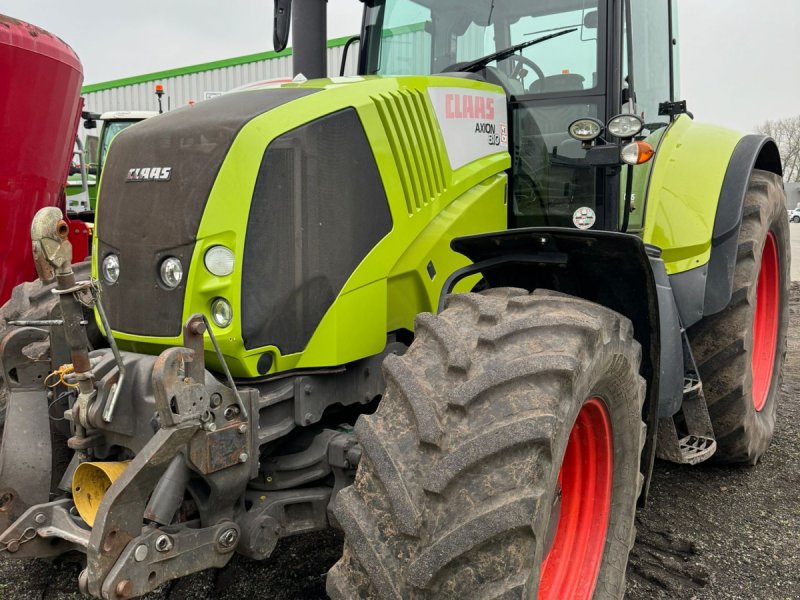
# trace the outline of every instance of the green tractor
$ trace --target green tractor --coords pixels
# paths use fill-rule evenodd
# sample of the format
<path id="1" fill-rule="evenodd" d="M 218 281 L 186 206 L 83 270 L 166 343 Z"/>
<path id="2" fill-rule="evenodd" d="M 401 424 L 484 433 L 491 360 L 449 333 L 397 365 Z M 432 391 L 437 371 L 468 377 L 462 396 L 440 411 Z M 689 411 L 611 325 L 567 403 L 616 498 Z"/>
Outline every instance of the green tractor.
<path id="1" fill-rule="evenodd" d="M 141 595 L 176 577 L 227 564 L 234 552 L 259 560 L 269 557 L 281 537 L 332 527 L 344 530 L 344 554 L 327 575 L 327 591 L 332 598 L 524 598 L 557 599 L 622 598 L 637 506 L 644 504 L 655 455 L 681 463 L 757 463 L 772 438 L 786 346 L 789 247 L 779 151 L 772 140 L 697 123 L 679 98 L 674 67 L 674 3 L 670 0 L 366 0 L 359 49 L 359 77 L 325 78 L 325 1 L 276 0 L 275 41 L 279 50 L 294 27 L 296 80 L 233 93 L 147 120 L 117 136 L 102 171 L 90 281 L 75 277 L 59 211 L 42 210 L 31 226 L 39 277 L 60 305 L 48 321 L 15 317 L 0 345 L 8 405 L 0 461 L 0 554 L 5 558 L 51 557 L 75 550 L 87 555 L 78 586 L 88 596 L 113 600 Z"/>
<path id="2" fill-rule="evenodd" d="M 67 199 L 67 211 L 83 219 L 92 219 L 96 208 L 97 186 L 105 159 L 111 142 L 116 135 L 128 127 L 158 114 L 156 111 L 113 111 L 100 114 L 83 111 L 84 129 L 97 129 L 97 120 L 102 122 L 99 137 L 86 136 L 87 146 L 84 150 L 83 143 L 77 140 L 78 149 L 75 153 L 81 166 L 71 167 L 66 189 Z"/>

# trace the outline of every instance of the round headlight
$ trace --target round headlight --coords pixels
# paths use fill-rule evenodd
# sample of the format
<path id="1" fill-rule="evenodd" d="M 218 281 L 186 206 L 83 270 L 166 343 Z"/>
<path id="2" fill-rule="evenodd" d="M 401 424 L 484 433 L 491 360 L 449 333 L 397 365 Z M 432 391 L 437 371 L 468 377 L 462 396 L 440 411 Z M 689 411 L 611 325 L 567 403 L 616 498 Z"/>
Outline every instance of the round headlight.
<path id="1" fill-rule="evenodd" d="M 204 258 L 204 263 L 207 270 L 213 275 L 221 277 L 230 275 L 234 269 L 234 252 L 227 247 L 218 245 L 212 247 L 206 251 Z"/>
<path id="2" fill-rule="evenodd" d="M 595 119 L 589 118 L 583 118 L 572 122 L 568 129 L 569 135 L 575 139 L 584 142 L 589 142 L 598 138 L 603 133 L 603 126 L 601 122 Z"/>
<path id="3" fill-rule="evenodd" d="M 211 309 L 211 316 L 214 323 L 218 326 L 223 328 L 228 326 L 231 324 L 233 317 L 233 311 L 230 303 L 225 298 L 217 298 L 212 302 Z"/>
<path id="4" fill-rule="evenodd" d="M 609 133 L 618 138 L 623 139 L 629 139 L 634 137 L 640 133 L 644 127 L 644 123 L 638 116 L 630 114 L 622 114 L 613 118 L 608 122 L 607 129 Z"/>
<path id="5" fill-rule="evenodd" d="M 183 268 L 179 259 L 174 257 L 168 257 L 161 263 L 160 270 L 161 281 L 167 288 L 172 289 L 176 288 L 181 282 L 183 278 Z"/>
<path id="6" fill-rule="evenodd" d="M 104 259 L 102 263 L 102 271 L 103 277 L 107 283 L 114 284 L 118 281 L 120 273 L 120 266 L 119 257 L 114 254 L 109 254 Z"/>

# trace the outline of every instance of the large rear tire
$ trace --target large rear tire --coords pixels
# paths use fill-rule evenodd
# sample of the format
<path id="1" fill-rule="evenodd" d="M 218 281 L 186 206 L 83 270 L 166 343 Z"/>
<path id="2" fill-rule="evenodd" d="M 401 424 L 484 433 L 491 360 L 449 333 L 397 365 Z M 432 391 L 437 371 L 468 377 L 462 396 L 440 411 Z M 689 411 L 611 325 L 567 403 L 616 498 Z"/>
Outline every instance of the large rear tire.
<path id="1" fill-rule="evenodd" d="M 689 330 L 689 336 L 702 381 L 718 446 L 714 459 L 718 462 L 756 464 L 769 447 L 773 436 L 780 385 L 786 350 L 786 337 L 789 315 L 790 253 L 789 227 L 785 214 L 785 195 L 780 177 L 757 169 L 751 177 L 745 201 L 739 241 L 732 299 L 726 309 L 701 321 Z"/>
<path id="2" fill-rule="evenodd" d="M 635 538 L 634 513 L 643 478 L 638 470 L 645 429 L 640 417 L 646 386 L 639 374 L 641 351 L 628 320 L 599 305 L 552 292 L 502 289 L 450 297 L 445 311 L 437 317 L 425 313 L 417 318 L 415 341 L 403 357 L 389 356 L 384 365 L 387 389 L 376 414 L 360 418 L 355 428 L 363 453 L 354 484 L 338 494 L 334 512 L 345 533 L 344 555 L 328 573 L 327 592 L 333 599 L 384 598 L 403 600 L 424 598 L 495 599 L 527 598 L 580 600 L 623 598 L 626 561 Z"/>
<path id="3" fill-rule="evenodd" d="M 56 283 L 44 284 L 38 280 L 32 282 L 23 283 L 13 288 L 11 297 L 0 309 L 0 341 L 11 327 L 6 323 L 13 320 L 37 320 L 61 317 L 58 305 L 58 297 L 50 291 L 56 287 Z M 2 373 L 0 373 L 0 435 L 5 418 L 5 410 L 8 391 Z M 72 266 L 73 270 L 78 281 L 91 279 L 91 262 L 88 260 Z M 96 347 L 102 344 L 102 337 L 94 323 L 93 315 L 87 310 L 87 319 L 90 324 L 88 332 L 91 343 Z"/>

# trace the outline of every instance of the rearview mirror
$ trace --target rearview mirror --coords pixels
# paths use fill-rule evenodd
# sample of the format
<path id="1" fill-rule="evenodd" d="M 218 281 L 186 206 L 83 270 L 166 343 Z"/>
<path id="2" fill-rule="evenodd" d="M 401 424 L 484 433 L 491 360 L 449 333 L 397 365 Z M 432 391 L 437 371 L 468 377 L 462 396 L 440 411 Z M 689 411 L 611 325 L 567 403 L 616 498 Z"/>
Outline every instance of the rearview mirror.
<path id="1" fill-rule="evenodd" d="M 585 13 L 583 24 L 585 28 L 590 29 L 597 29 L 599 24 L 599 17 L 598 10 L 593 10 Z"/>
<path id="2" fill-rule="evenodd" d="M 291 15 L 291 0 L 274 0 L 274 22 L 273 41 L 274 49 L 277 53 L 287 48 L 290 29 Z"/>
<path id="3" fill-rule="evenodd" d="M 100 119 L 101 115 L 97 113 L 93 113 L 88 111 L 82 111 L 81 116 L 84 120 L 84 129 L 93 129 L 97 127 L 97 120 Z"/>

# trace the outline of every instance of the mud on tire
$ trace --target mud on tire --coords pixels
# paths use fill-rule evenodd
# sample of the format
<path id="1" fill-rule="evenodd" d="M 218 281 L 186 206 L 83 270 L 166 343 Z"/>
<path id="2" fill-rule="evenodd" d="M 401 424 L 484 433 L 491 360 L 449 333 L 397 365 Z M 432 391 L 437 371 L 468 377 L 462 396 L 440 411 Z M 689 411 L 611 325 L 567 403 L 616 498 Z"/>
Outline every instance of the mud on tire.
<path id="1" fill-rule="evenodd" d="M 769 447 L 774 431 L 777 403 L 786 351 L 786 337 L 789 315 L 790 248 L 789 227 L 785 212 L 785 198 L 781 178 L 771 173 L 756 170 L 751 177 L 745 201 L 739 241 L 732 299 L 726 309 L 701 321 L 688 331 L 702 381 L 718 445 L 714 460 L 718 462 L 755 464 Z M 780 281 L 778 285 L 778 326 L 774 365 L 765 400 L 754 401 L 752 364 L 754 331 L 753 327 L 760 268 L 768 237 L 771 233 L 777 253 Z M 763 401 L 763 407 L 756 411 L 756 404 Z"/>
<path id="2" fill-rule="evenodd" d="M 404 356 L 390 356 L 383 365 L 388 388 L 376 414 L 360 418 L 355 428 L 363 453 L 354 485 L 338 494 L 334 512 L 345 533 L 344 554 L 327 575 L 327 592 L 333 599 L 372 598 L 410 599 L 427 598 L 491 599 L 536 597 L 546 542 L 561 464 L 573 424 L 587 399 L 601 397 L 611 422 L 613 446 L 613 479 L 608 529 L 599 548 L 602 555 L 594 598 L 622 598 L 627 557 L 635 539 L 634 511 L 642 480 L 638 465 L 645 434 L 640 414 L 646 387 L 639 373 L 641 347 L 633 339 L 630 321 L 596 304 L 552 292 L 499 289 L 477 294 L 452 295 L 440 317 L 424 314 L 417 317 L 415 342 Z"/>

